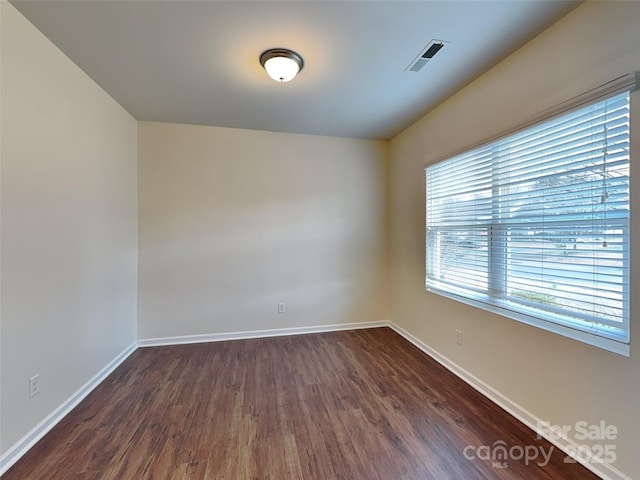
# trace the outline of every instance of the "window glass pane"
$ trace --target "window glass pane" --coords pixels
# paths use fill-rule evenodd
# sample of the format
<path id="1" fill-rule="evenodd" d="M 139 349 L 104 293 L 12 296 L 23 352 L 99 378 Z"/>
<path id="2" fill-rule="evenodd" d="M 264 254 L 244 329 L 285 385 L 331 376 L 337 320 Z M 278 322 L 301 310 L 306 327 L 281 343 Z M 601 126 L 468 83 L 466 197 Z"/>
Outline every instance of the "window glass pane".
<path id="1" fill-rule="evenodd" d="M 451 293 L 567 327 L 623 342 L 629 341 L 629 93 L 624 93 L 551 120 L 427 168 L 426 186 L 427 194 L 427 286 L 430 290 Z"/>

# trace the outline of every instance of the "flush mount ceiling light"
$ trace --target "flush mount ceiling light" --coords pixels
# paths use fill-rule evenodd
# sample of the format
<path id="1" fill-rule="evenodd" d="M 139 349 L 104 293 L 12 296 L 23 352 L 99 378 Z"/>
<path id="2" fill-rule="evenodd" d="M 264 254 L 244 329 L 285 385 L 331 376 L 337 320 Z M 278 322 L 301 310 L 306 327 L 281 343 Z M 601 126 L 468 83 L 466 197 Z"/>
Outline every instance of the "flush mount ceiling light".
<path id="1" fill-rule="evenodd" d="M 287 82 L 293 79 L 303 67 L 304 62 L 300 55 L 290 50 L 282 48 L 277 48 L 264 51 L 260 56 L 260 63 L 271 78 L 279 82 Z"/>

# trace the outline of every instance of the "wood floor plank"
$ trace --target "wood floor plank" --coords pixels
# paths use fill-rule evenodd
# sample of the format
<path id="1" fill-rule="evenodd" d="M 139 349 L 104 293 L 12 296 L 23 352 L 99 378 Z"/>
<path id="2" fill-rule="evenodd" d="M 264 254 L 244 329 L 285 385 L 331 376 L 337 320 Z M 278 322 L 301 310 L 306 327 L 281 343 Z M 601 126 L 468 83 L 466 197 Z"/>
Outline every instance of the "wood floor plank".
<path id="1" fill-rule="evenodd" d="M 201 344 L 145 348 L 136 351 L 29 452 L 3 476 L 2 480 L 348 480 L 538 480 L 596 480 L 596 476 L 580 465 L 564 462 L 564 454 L 555 448 L 547 466 L 510 458 L 504 468 L 496 468 L 491 460 L 465 459 L 464 449 L 503 442 L 508 446 L 553 449 L 548 442 L 536 439 L 536 434 L 388 328 Z"/>

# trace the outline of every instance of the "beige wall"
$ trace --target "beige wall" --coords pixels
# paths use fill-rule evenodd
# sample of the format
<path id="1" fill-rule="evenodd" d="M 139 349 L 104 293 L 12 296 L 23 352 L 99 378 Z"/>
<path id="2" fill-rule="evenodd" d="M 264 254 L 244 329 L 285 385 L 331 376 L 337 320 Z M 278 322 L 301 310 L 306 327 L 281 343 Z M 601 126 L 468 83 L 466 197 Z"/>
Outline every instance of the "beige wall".
<path id="1" fill-rule="evenodd" d="M 387 143 L 381 142 L 208 127 L 141 122 L 139 132 L 139 339 L 208 334 L 387 320 L 386 261 Z M 277 302 L 287 302 L 287 313 L 277 314 Z"/>
<path id="2" fill-rule="evenodd" d="M 1 261 L 1 369 L 0 452 L 6 451 L 111 361 L 136 341 L 137 212 L 136 207 L 136 122 L 55 47 L 5 0 L 1 4 Z M 40 373 L 40 395 L 28 399 L 28 378 Z"/>
<path id="3" fill-rule="evenodd" d="M 640 478 L 640 464 L 637 453 L 640 441 L 640 327 L 634 321 L 632 335 L 632 358 L 614 354 L 425 292 L 424 287 L 424 239 L 425 233 L 424 166 L 510 128 L 550 106 L 623 74 L 640 69 L 640 2 L 587 2 L 547 31 L 394 139 L 391 144 L 391 178 L 390 183 L 392 320 L 453 362 L 536 416 L 551 423 L 572 425 L 581 420 L 596 424 L 603 420 L 618 427 L 620 432 L 616 443 L 618 460 L 615 465 L 632 478 Z M 464 331 L 464 346 L 455 345 L 455 329 Z M 636 145 L 640 142 L 640 120 L 632 126 Z M 640 93 L 634 95 L 636 119 L 640 119 Z M 633 269 L 637 285 L 638 259 L 636 254 Z M 640 159 L 634 150 L 632 163 L 635 170 Z M 638 236 L 633 236 L 634 248 L 638 251 Z"/>
<path id="4" fill-rule="evenodd" d="M 517 124 L 537 112 L 621 74 L 640 69 L 640 3 L 588 2 L 392 141 L 379 142 L 156 123 L 138 124 L 128 115 L 7 3 L 2 1 L 1 148 L 2 263 L 0 452 L 5 451 L 136 339 L 136 272 L 139 268 L 138 333 L 139 339 L 391 320 L 534 415 L 557 424 L 604 421 L 619 426 L 616 466 L 632 478 L 640 478 L 636 447 L 640 442 L 640 415 L 636 414 L 640 393 L 639 328 L 633 323 L 632 358 L 625 358 L 424 292 L 424 166 Z M 35 399 L 27 399 L 27 378 L 39 372 L 42 392 Z M 637 93 L 633 136 L 640 144 L 640 99 Z M 454 329 L 464 330 L 465 345 L 456 347 Z M 387 237 L 390 231 L 391 269 L 387 276 Z M 287 302 L 286 314 L 275 313 L 277 302 Z M 633 265 L 636 284 L 640 254 Z M 140 208 L 136 213 L 136 175 Z M 391 285 L 391 310 L 386 296 Z"/>

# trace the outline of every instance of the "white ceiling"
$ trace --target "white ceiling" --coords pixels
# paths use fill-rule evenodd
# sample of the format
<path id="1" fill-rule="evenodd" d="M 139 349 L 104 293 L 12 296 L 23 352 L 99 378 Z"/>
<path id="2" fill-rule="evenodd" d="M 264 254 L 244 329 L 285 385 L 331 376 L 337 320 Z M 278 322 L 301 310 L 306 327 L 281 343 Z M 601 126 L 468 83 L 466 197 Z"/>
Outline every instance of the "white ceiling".
<path id="1" fill-rule="evenodd" d="M 11 3 L 118 102 L 138 120 L 182 123 L 359 138 L 389 139 L 576 7 L 581 2 L 553 0 L 481 1 L 291 1 L 83 0 L 15 0 Z M 257 61 L 261 51 L 271 47 L 288 47 L 302 55 L 306 64 L 297 79 L 282 85 L 270 80 Z M 418 74 L 404 70 L 433 38 L 449 42 Z"/>

